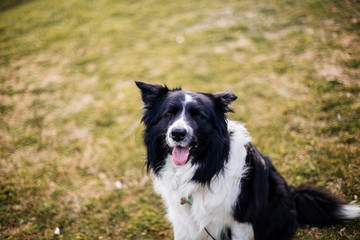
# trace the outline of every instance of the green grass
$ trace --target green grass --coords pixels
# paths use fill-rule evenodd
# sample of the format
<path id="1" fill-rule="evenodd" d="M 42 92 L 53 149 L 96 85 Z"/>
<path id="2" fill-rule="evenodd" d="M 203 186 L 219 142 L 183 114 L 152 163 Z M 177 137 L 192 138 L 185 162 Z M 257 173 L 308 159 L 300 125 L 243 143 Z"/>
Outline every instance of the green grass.
<path id="1" fill-rule="evenodd" d="M 172 229 L 167 221 L 161 200 L 153 191 L 144 166 L 145 149 L 142 145 L 140 118 L 142 103 L 134 80 L 165 84 L 194 91 L 234 91 L 239 98 L 232 106 L 236 112 L 228 116 L 245 123 L 259 149 L 272 157 L 274 164 L 290 184 L 312 183 L 325 188 L 350 201 L 360 197 L 360 66 L 360 6 L 357 0 L 313 0 L 295 1 L 265 0 L 245 1 L 162 1 L 146 0 L 140 1 L 90 0 L 47 1 L 43 0 L 24 1 L 6 0 L 0 6 L 0 239 L 172 239 Z M 297 232 L 296 239 L 359 239 L 360 220 L 356 220 L 346 224 L 320 229 L 304 227 Z M 122 184 L 121 190 L 115 187 L 117 180 Z M 56 227 L 60 227 L 60 235 L 54 234 Z"/>

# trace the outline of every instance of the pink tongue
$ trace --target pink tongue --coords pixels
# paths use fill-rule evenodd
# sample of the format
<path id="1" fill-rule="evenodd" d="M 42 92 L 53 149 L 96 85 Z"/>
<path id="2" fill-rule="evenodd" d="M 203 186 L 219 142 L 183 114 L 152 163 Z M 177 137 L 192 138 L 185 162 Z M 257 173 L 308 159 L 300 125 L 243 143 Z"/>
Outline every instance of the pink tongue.
<path id="1" fill-rule="evenodd" d="M 176 165 L 184 165 L 186 162 L 188 158 L 189 153 L 189 149 L 188 148 L 180 147 L 182 146 L 178 146 L 173 149 L 172 154 L 173 160 Z"/>

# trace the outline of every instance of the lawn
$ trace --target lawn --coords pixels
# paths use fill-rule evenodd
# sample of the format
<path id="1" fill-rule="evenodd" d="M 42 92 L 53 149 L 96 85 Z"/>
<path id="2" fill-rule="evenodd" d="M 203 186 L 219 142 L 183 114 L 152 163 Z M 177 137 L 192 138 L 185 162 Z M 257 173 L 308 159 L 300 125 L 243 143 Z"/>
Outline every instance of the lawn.
<path id="1" fill-rule="evenodd" d="M 360 196 L 360 5 L 358 0 L 236 0 L 160 1 L 75 0 L 59 1 L 37 0 L 3 0 L 0 7 L 0 239 L 172 239 L 172 229 L 166 220 L 162 201 L 154 192 L 144 164 L 145 150 L 142 144 L 141 99 L 134 80 L 161 84 L 193 91 L 233 91 L 239 98 L 232 105 L 234 112 L 228 118 L 244 122 L 259 150 L 270 156 L 279 172 L 293 185 L 309 183 L 321 186 L 349 201 L 357 200 Z M 360 219 L 344 225 L 338 225 L 321 229 L 303 225 L 294 239 L 360 239 Z"/>

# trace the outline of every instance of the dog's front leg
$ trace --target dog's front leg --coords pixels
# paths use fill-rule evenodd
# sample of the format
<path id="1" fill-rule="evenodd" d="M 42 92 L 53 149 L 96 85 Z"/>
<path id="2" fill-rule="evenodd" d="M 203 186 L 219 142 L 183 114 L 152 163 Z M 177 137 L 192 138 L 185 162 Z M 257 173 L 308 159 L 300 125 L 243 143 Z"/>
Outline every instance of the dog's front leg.
<path id="1" fill-rule="evenodd" d="M 236 222 L 233 224 L 232 231 L 232 239 L 235 240 L 254 240 L 254 234 L 252 226 L 250 223 L 240 223 Z"/>
<path id="2" fill-rule="evenodd" d="M 180 205 L 179 203 L 179 206 L 169 206 L 168 209 L 168 218 L 173 226 L 174 235 L 174 239 L 177 240 L 196 240 L 205 239 L 201 237 L 203 233 L 199 227 L 199 226 L 191 217 L 190 207 L 188 206 Z"/>

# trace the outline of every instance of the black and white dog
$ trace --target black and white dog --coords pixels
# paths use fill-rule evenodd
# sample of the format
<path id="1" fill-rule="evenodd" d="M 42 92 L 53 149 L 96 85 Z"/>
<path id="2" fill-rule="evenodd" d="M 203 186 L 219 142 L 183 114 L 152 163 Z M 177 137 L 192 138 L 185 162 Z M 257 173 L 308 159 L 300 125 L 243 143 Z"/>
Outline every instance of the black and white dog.
<path id="1" fill-rule="evenodd" d="M 276 170 L 268 157 L 261 154 L 251 143 L 251 138 L 243 124 L 226 119 L 226 113 L 230 111 L 229 104 L 237 98 L 235 94 L 228 92 L 214 94 L 198 92 L 189 92 L 178 89 L 169 90 L 166 86 L 154 85 L 141 82 L 135 82 L 141 91 L 145 111 L 142 120 L 145 126 L 144 139 L 147 150 L 147 165 L 154 178 L 154 188 L 165 201 L 169 218 L 174 230 L 175 240 L 204 239 L 256 239 L 279 240 L 293 237 L 299 224 L 312 224 L 318 226 L 336 224 L 360 216 L 360 208 L 354 204 L 344 202 L 329 193 L 314 187 L 289 187 Z"/>

